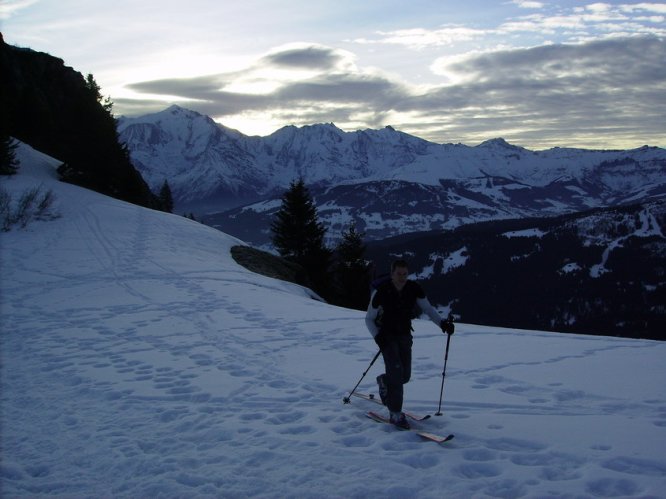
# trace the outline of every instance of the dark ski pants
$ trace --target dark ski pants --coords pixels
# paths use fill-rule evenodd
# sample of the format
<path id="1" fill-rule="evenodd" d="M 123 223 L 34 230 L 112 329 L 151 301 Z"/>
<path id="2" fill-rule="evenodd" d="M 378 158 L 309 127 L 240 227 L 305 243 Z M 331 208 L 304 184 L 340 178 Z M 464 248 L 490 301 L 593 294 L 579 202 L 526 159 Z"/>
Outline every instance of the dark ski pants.
<path id="1" fill-rule="evenodd" d="M 389 337 L 385 341 L 381 349 L 385 365 L 385 380 L 388 391 L 386 404 L 390 412 L 401 412 L 403 403 L 403 385 L 409 381 L 411 376 L 412 344 L 413 343 L 411 334 Z"/>

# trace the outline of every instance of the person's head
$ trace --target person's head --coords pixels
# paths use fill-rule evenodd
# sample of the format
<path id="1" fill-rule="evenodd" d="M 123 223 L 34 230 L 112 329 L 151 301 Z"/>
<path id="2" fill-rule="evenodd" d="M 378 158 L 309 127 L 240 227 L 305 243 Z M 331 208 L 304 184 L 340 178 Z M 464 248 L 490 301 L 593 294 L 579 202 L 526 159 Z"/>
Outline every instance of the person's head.
<path id="1" fill-rule="evenodd" d="M 404 260 L 397 260 L 392 263 L 391 268 L 391 276 L 393 283 L 398 289 L 402 289 L 406 282 L 407 282 L 409 273 L 408 268 L 408 263 Z"/>

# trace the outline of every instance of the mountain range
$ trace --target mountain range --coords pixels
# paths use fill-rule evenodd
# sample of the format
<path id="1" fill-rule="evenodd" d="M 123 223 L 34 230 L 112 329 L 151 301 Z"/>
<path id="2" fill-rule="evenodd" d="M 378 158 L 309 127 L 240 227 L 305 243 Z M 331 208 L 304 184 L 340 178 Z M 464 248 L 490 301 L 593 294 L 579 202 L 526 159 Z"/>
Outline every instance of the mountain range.
<path id="1" fill-rule="evenodd" d="M 436 144 L 388 127 L 377 130 L 343 131 L 329 123 L 301 127 L 287 126 L 266 137 L 248 136 L 219 124 L 209 117 L 174 105 L 163 111 L 135 118 L 121 117 L 118 122 L 119 139 L 127 145 L 134 164 L 155 191 L 167 179 L 172 191 L 176 211 L 193 211 L 209 224 L 259 246 L 268 244 L 270 220 L 280 204 L 280 197 L 292 181 L 302 178 L 308 186 L 332 241 L 352 222 L 372 241 L 409 232 L 450 229 L 466 224 L 490 220 L 550 216 L 658 199 L 666 194 L 666 149 L 645 146 L 634 150 L 593 150 L 558 148 L 535 152 L 497 138 L 473 147 L 461 144 Z"/>

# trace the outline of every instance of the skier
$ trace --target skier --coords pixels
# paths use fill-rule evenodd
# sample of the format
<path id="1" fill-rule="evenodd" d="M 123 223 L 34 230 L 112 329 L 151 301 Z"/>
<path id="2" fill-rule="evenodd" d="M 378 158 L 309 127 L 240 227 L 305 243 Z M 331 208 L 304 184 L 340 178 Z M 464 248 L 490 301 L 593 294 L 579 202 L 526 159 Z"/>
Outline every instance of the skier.
<path id="1" fill-rule="evenodd" d="M 380 398 L 390 411 L 390 422 L 397 426 L 408 430 L 409 424 L 402 412 L 403 396 L 403 385 L 409 381 L 411 376 L 412 316 L 416 305 L 429 316 L 431 320 L 441 328 L 442 332 L 450 335 L 454 333 L 454 323 L 450 320 L 443 320 L 428 300 L 423 290 L 419 284 L 408 279 L 408 264 L 404 259 L 392 262 L 390 278 L 379 284 L 371 297 L 365 318 L 366 326 L 381 350 L 385 365 L 385 373 L 377 377 Z"/>

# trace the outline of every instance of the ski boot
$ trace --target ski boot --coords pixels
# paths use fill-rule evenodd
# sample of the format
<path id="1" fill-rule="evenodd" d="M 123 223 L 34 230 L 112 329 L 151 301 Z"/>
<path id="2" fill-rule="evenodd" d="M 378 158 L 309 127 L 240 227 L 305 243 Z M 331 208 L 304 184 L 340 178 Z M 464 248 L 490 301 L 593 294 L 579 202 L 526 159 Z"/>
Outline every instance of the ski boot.
<path id="1" fill-rule="evenodd" d="M 406 418 L 404 413 L 400 412 L 390 412 L 390 423 L 401 429 L 408 430 L 411 428 Z"/>

